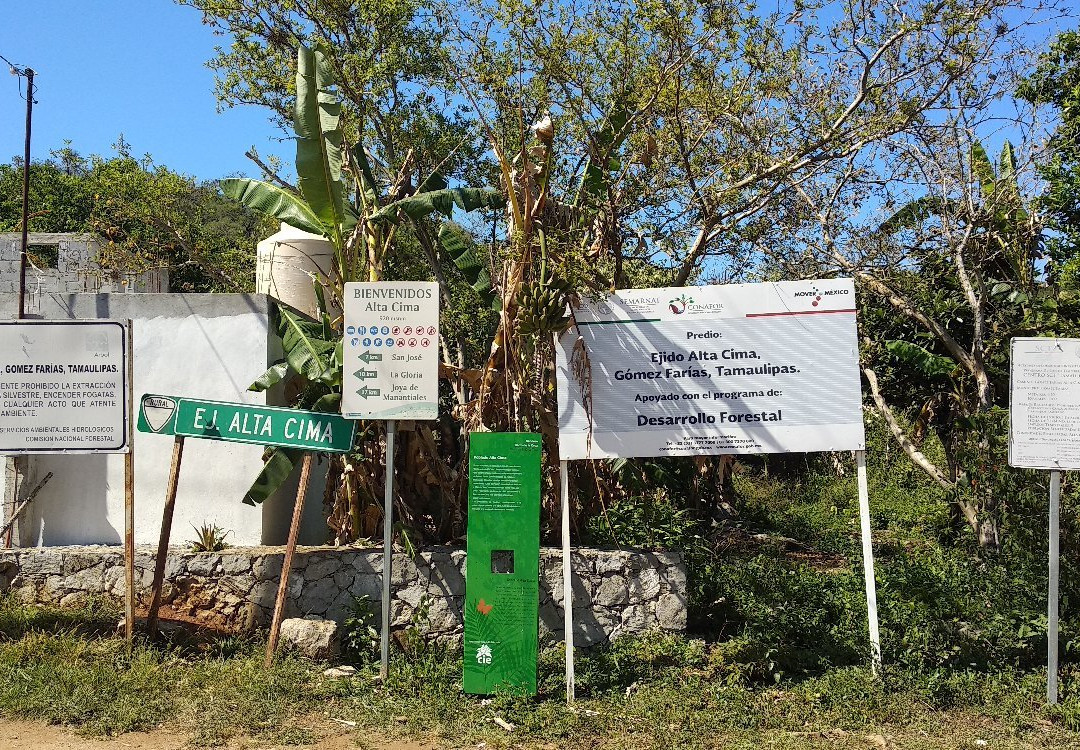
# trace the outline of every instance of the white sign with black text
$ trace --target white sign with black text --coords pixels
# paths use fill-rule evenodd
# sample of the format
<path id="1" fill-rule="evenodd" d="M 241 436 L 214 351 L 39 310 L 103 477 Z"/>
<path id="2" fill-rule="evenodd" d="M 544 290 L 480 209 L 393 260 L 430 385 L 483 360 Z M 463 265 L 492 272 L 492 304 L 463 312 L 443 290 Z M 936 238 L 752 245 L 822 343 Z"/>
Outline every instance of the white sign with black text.
<path id="1" fill-rule="evenodd" d="M 113 321 L 23 321 L 0 321 L 0 454 L 83 453 L 122 453 L 129 451 L 127 419 L 127 332 L 124 324 Z"/>
<path id="2" fill-rule="evenodd" d="M 345 284 L 343 361 L 344 365 L 341 413 L 345 418 L 394 420 L 411 419 L 430 420 L 438 417 L 439 288 L 437 282 L 356 282 Z"/>
<path id="3" fill-rule="evenodd" d="M 1013 467 L 1058 470 L 1080 470 L 1080 339 L 1046 338 L 1013 338 L 1011 344 L 1010 410 L 1009 463 Z"/>
<path id="4" fill-rule="evenodd" d="M 574 311 L 577 326 L 561 335 L 557 346 L 560 458 L 564 460 L 611 457 L 864 450 L 865 443 L 858 355 L 854 283 L 849 279 L 617 291 L 604 300 L 583 300 Z"/>

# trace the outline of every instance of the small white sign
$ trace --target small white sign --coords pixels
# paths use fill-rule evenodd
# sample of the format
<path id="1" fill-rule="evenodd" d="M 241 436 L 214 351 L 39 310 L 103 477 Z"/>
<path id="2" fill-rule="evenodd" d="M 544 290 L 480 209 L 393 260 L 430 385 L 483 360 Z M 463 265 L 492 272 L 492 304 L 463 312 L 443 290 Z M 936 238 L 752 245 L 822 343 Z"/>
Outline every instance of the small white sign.
<path id="1" fill-rule="evenodd" d="M 351 419 L 436 419 L 438 414 L 439 291 L 437 282 L 355 282 L 345 284 L 342 416 Z"/>
<path id="2" fill-rule="evenodd" d="M 111 321 L 0 321 L 0 454 L 79 453 L 122 453 L 128 451 L 127 374 L 127 334 L 123 323 Z"/>
<path id="3" fill-rule="evenodd" d="M 1080 469 L 1080 339 L 1038 338 L 1013 338 L 1011 344 L 1010 410 L 1009 463 L 1013 467 L 1057 470 Z"/>
<path id="4" fill-rule="evenodd" d="M 604 300 L 583 300 L 574 312 L 577 325 L 558 339 L 557 355 L 560 459 L 569 460 L 587 458 L 863 450 L 865 442 L 859 369 L 854 284 L 849 278 L 811 281 L 618 291 Z"/>

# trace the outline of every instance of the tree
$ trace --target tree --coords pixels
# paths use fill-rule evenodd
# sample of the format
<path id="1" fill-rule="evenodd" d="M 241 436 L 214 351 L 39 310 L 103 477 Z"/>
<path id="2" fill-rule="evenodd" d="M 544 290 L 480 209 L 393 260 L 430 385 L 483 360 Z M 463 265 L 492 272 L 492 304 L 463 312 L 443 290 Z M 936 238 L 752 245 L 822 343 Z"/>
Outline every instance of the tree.
<path id="1" fill-rule="evenodd" d="M 1047 184 L 1038 201 L 1038 206 L 1045 214 L 1047 227 L 1051 232 L 1046 245 L 1053 265 L 1050 271 L 1054 279 L 1073 292 L 1080 293 L 1080 31 L 1061 33 L 1050 45 L 1048 51 L 1041 54 L 1035 71 L 1022 82 L 1018 89 L 1018 96 L 1035 105 L 1051 105 L 1058 118 L 1058 124 L 1049 141 L 1051 159 L 1038 170 Z"/>
<path id="2" fill-rule="evenodd" d="M 116 157 L 84 157 L 69 147 L 53 152 L 50 159 L 31 164 L 31 232 L 90 232 L 104 241 L 101 262 L 104 267 L 128 272 L 167 266 L 174 291 L 245 291 L 254 288 L 254 247 L 261 238 L 273 230 L 260 215 L 225 199 L 214 182 L 202 183 L 154 163 L 151 157 L 135 159 L 121 136 Z M 21 205 L 18 199 L 21 169 L 14 164 L 0 166 L 0 231 L 17 231 L 21 224 Z"/>

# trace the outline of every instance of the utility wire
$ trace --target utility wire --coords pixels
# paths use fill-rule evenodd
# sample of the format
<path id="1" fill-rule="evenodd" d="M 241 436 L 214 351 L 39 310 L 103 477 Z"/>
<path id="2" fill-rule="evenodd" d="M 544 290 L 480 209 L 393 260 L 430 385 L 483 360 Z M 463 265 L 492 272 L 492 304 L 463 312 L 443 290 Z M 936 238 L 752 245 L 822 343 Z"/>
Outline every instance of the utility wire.
<path id="1" fill-rule="evenodd" d="M 36 85 L 32 86 L 33 90 L 28 92 L 28 94 L 23 94 L 22 81 L 23 78 L 30 78 L 31 68 L 24 66 L 20 66 L 12 62 L 2 55 L 0 55 L 0 59 L 9 66 L 11 74 L 19 77 L 19 92 L 20 98 L 26 99 L 27 95 L 33 96 L 37 89 Z"/>

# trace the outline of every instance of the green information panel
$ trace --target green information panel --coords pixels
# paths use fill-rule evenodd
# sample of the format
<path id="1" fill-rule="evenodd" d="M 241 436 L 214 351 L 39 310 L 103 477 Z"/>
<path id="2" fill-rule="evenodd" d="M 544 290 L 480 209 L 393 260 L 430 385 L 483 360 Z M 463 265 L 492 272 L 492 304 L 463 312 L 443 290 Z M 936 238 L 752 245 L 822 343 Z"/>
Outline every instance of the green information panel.
<path id="1" fill-rule="evenodd" d="M 464 645 L 464 692 L 478 694 L 508 691 L 535 695 L 537 687 L 539 572 L 539 518 L 541 471 L 541 436 L 533 433 L 471 433 L 470 440 L 467 558 Z"/>

